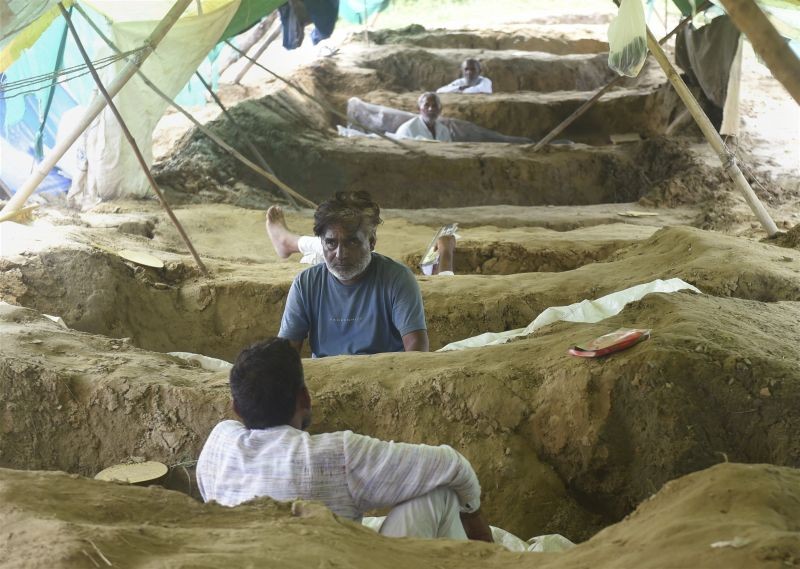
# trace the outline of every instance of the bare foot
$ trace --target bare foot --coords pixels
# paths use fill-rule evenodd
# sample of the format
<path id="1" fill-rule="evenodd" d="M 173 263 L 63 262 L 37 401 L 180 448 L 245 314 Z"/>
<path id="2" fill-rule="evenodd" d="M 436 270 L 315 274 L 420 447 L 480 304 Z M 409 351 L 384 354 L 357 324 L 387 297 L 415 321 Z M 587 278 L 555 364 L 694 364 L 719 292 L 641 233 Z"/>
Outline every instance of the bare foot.
<path id="1" fill-rule="evenodd" d="M 443 235 L 438 238 L 436 245 L 436 249 L 439 254 L 439 260 L 437 269 L 434 274 L 437 274 L 444 271 L 453 271 L 454 263 L 454 256 L 456 244 L 456 238 L 452 235 Z"/>
<path id="2" fill-rule="evenodd" d="M 266 230 L 274 249 L 279 257 L 283 259 L 288 258 L 291 254 L 299 252 L 298 245 L 298 235 L 293 233 L 288 229 L 281 206 L 270 206 L 266 213 Z"/>

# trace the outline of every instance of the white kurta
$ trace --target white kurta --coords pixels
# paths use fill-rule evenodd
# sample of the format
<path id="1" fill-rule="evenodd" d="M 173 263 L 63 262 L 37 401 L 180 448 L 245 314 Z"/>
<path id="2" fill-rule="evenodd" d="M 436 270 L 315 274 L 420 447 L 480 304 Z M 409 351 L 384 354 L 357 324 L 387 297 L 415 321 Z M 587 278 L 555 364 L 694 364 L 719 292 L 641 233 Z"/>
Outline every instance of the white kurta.
<path id="1" fill-rule="evenodd" d="M 476 94 L 480 93 L 487 94 L 493 93 L 491 80 L 480 75 L 478 82 L 474 85 L 461 89 L 462 86 L 466 84 L 466 80 L 462 77 L 444 86 L 437 89 L 437 93 L 455 93 Z"/>
<path id="2" fill-rule="evenodd" d="M 395 133 L 394 137 L 400 139 L 414 139 L 435 140 L 445 142 L 451 142 L 452 138 L 449 130 L 444 124 L 437 120 L 435 124 L 436 138 L 433 137 L 429 129 L 421 117 L 417 116 L 402 124 Z"/>
<path id="3" fill-rule="evenodd" d="M 448 488 L 457 495 L 461 511 L 472 512 L 480 507 L 480 486 L 476 475 L 468 460 L 448 445 L 436 446 L 387 442 L 347 431 L 312 435 L 287 425 L 268 429 L 250 430 L 237 421 L 228 420 L 220 423 L 213 429 L 199 457 L 196 473 L 199 489 L 204 500 L 232 506 L 263 495 L 282 501 L 300 499 L 322 501 L 333 513 L 358 521 L 366 511 L 395 505 L 425 495 L 438 488 Z"/>

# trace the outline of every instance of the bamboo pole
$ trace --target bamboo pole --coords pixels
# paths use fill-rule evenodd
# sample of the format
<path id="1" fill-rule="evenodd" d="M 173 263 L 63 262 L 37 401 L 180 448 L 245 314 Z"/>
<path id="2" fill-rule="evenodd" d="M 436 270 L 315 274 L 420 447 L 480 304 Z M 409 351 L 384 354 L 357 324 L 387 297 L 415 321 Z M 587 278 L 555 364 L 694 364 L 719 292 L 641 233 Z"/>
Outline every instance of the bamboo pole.
<path id="1" fill-rule="evenodd" d="M 241 48 L 244 52 L 248 51 L 266 35 L 277 17 L 277 10 L 273 12 L 260 21 L 241 41 Z M 240 59 L 239 53 L 231 52 L 227 53 L 225 58 L 219 65 L 219 70 L 220 76 L 229 67 L 234 63 Z"/>
<path id="2" fill-rule="evenodd" d="M 281 34 L 281 23 L 278 21 L 269 35 L 258 49 L 257 49 L 252 58 L 248 60 L 241 70 L 239 71 L 234 79 L 234 84 L 239 84 L 245 75 L 247 74 L 254 64 L 255 60 L 257 60 L 275 40 Z M 246 50 L 235 48 L 234 54 L 235 53 L 241 57 L 246 56 Z M 233 46 L 230 42 L 228 45 Z"/>
<path id="3" fill-rule="evenodd" d="M 85 50 L 75 27 L 68 12 L 64 6 L 60 1 L 58 5 L 76 44 L 97 86 L 119 124 L 153 190 L 156 194 L 162 206 L 188 248 L 203 275 L 207 277 L 209 273 L 179 221 L 170 207 L 154 179 L 150 170 L 134 138 L 127 127 L 111 96 L 103 84 L 88 54 Z"/>
<path id="4" fill-rule="evenodd" d="M 290 195 L 297 200 L 315 209 L 317 205 L 294 190 L 275 176 L 254 163 L 228 144 L 220 137 L 207 127 L 201 123 L 190 113 L 155 85 L 140 69 L 137 73 L 140 79 L 152 90 L 186 118 L 199 130 L 216 144 L 229 153 L 236 159 L 249 168 L 274 184 L 284 192 Z M 115 53 L 121 53 L 114 43 L 105 35 L 77 2 L 75 7 L 94 30 Z"/>
<path id="5" fill-rule="evenodd" d="M 54 166 L 101 112 L 105 107 L 107 103 L 105 98 L 98 94 L 89 104 L 83 116 L 70 133 L 61 140 L 36 167 L 34 171 L 1 211 L 14 211 L 21 208 Z M 192 0 L 177 0 L 173 6 L 144 42 L 144 49 L 135 54 L 118 75 L 109 83 L 108 91 L 111 96 L 115 96 L 137 71 L 142 64 L 153 52 L 156 47 L 180 17 Z"/>
<path id="6" fill-rule="evenodd" d="M 624 76 L 617 76 L 607 84 L 596 92 L 590 99 L 585 102 L 544 137 L 534 145 L 532 152 L 536 152 L 551 141 L 591 108 L 601 97 L 625 78 Z M 680 23 L 658 42 L 662 45 L 667 42 L 670 38 L 676 34 L 691 21 L 692 17 L 688 16 L 682 20 Z M 704 11 L 711 5 L 707 0 L 697 9 L 698 13 Z"/>
<path id="7" fill-rule="evenodd" d="M 197 70 L 195 74 L 203 85 L 207 90 L 214 101 L 219 107 L 226 118 L 238 133 L 261 167 L 266 171 L 274 175 L 274 172 L 263 156 L 231 114 L 214 91 L 212 87 L 202 76 Z M 292 206 L 297 209 L 298 205 L 292 196 L 288 192 L 283 192 L 285 196 Z"/>
<path id="8" fill-rule="evenodd" d="M 728 150 L 720 136 L 686 85 L 681 78 L 648 28 L 647 33 L 647 43 L 652 54 L 664 71 L 668 79 L 690 112 L 707 140 L 717 154 L 722 165 L 744 197 L 746 201 L 770 237 L 774 236 L 778 231 L 777 227 L 744 176 L 736 163 L 734 154 Z"/>
<path id="9" fill-rule="evenodd" d="M 348 122 L 351 120 L 345 115 L 327 103 L 319 99 L 306 91 L 301 87 L 272 71 L 257 61 L 242 53 L 242 56 L 250 60 L 257 66 L 281 81 L 288 86 L 316 103 L 335 116 Z M 410 147 L 396 139 L 386 136 L 386 134 L 371 129 L 357 122 L 353 123 L 366 131 L 374 134 L 392 143 L 413 154 L 419 154 L 418 150 Z M 241 51 L 228 41 L 226 40 L 227 44 L 237 51 Z"/>
<path id="10" fill-rule="evenodd" d="M 722 0 L 722 4 L 733 22 L 749 39 L 756 53 L 761 57 L 776 79 L 783 85 L 798 104 L 800 104 L 800 61 L 788 44 L 776 30 L 764 13 L 753 0 Z"/>

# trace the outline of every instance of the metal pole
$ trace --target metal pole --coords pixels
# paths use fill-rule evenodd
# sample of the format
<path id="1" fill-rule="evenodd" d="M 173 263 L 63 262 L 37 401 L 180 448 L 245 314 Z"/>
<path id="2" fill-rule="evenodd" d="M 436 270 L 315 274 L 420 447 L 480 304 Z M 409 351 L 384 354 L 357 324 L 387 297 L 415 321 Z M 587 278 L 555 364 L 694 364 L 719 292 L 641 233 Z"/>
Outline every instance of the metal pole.
<path id="1" fill-rule="evenodd" d="M 736 163 L 735 156 L 728 150 L 720 136 L 688 88 L 674 68 L 659 44 L 648 28 L 647 33 L 647 39 L 648 47 L 688 109 L 707 140 L 717 154 L 722 165 L 742 194 L 750 207 L 770 237 L 774 236 L 779 230 L 767 211 L 754 192 Z"/>
<path id="2" fill-rule="evenodd" d="M 107 103 L 105 98 L 101 95 L 97 95 L 89 104 L 85 113 L 82 118 L 68 135 L 59 143 L 51 151 L 36 167 L 34 171 L 1 211 L 15 211 L 20 209 L 50 171 L 67 151 L 105 107 Z M 111 97 L 115 96 L 136 72 L 145 60 L 151 55 L 158 44 L 177 21 L 192 0 L 178 0 L 145 41 L 143 49 L 133 56 L 123 69 L 108 85 L 108 92 Z"/>
<path id="3" fill-rule="evenodd" d="M 118 122 L 138 161 L 150 184 L 170 219 L 175 226 L 198 266 L 204 276 L 209 276 L 208 271 L 199 256 L 185 231 L 169 206 L 155 181 L 135 140 L 126 125 L 111 96 L 103 84 L 87 53 L 73 24 L 70 16 L 61 1 L 59 7 L 80 52 L 96 84 L 102 95 L 106 100 L 109 108 Z"/>

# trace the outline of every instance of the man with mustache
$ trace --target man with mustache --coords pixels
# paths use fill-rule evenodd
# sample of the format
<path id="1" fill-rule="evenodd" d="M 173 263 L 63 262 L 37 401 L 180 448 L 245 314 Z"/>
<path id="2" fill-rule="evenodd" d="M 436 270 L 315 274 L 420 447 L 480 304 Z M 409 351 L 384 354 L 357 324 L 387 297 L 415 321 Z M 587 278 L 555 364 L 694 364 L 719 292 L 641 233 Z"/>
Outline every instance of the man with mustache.
<path id="1" fill-rule="evenodd" d="M 450 131 L 446 125 L 438 119 L 442 111 L 442 106 L 439 96 L 432 92 L 424 92 L 418 99 L 419 115 L 400 125 L 394 134 L 395 138 L 402 139 L 432 140 L 442 142 L 452 142 L 452 137 Z"/>
<path id="2" fill-rule="evenodd" d="M 389 258 L 374 252 L 377 226 L 381 223 L 380 209 L 367 192 L 338 192 L 334 197 L 320 204 L 314 215 L 314 235 L 318 242 L 313 248 L 321 251 L 324 262 L 315 265 L 298 275 L 290 288 L 278 336 L 287 340 L 299 351 L 308 337 L 313 358 L 347 354 L 366 354 L 407 351 L 428 351 L 429 345 L 421 293 L 415 278 L 407 267 Z M 268 231 L 275 244 L 273 232 L 281 229 L 274 224 L 271 232 L 268 215 Z"/>
<path id="3" fill-rule="evenodd" d="M 486 77 L 480 75 L 481 69 L 480 63 L 477 59 L 469 58 L 462 63 L 461 70 L 462 76 L 449 84 L 437 89 L 437 93 L 492 94 L 492 81 Z"/>

